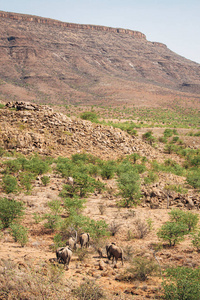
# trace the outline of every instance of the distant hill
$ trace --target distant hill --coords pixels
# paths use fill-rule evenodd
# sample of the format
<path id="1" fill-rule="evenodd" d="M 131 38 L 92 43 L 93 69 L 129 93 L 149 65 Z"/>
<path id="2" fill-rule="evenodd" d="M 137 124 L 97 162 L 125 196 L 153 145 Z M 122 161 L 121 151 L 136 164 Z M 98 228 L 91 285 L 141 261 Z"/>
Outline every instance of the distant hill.
<path id="1" fill-rule="evenodd" d="M 43 104 L 59 104 L 110 105 L 115 106 L 123 104 L 141 106 L 155 106 L 168 107 L 179 98 L 192 107 L 199 107 L 200 93 L 200 65 L 180 56 L 169 49 L 164 44 L 148 41 L 143 33 L 124 29 L 100 26 L 66 23 L 55 20 L 33 16 L 0 11 L 0 20 L 1 35 L 0 44 L 0 100 L 6 101 L 15 100 L 32 101 Z"/>

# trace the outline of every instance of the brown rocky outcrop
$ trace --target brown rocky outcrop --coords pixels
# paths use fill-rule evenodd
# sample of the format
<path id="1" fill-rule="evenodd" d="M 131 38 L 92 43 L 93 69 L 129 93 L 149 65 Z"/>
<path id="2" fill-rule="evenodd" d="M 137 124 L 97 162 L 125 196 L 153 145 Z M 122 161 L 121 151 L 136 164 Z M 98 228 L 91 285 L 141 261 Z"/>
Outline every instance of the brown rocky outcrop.
<path id="1" fill-rule="evenodd" d="M 51 18 L 46 18 L 30 15 L 20 14 L 8 12 L 0 11 L 0 17 L 4 18 L 8 18 L 14 20 L 20 21 L 31 22 L 42 24 L 46 24 L 50 26 L 57 26 L 65 28 L 77 29 L 90 30 L 104 31 L 109 32 L 127 34 L 136 38 L 142 39 L 146 39 L 146 36 L 142 33 L 138 31 L 128 30 L 130 29 L 115 28 L 103 26 L 93 25 L 78 24 L 74 23 L 62 22 L 57 20 L 49 19 Z"/>
<path id="2" fill-rule="evenodd" d="M 137 152 L 148 157 L 150 159 L 156 159 L 158 156 L 158 151 L 136 137 L 131 136 L 120 129 L 116 129 L 111 126 L 106 126 L 79 119 L 74 117 L 70 118 L 63 114 L 55 112 L 50 107 L 18 101 L 13 103 L 9 102 L 4 109 L 0 109 L 0 119 L 1 137 L 0 146 L 10 150 L 14 149 L 22 153 L 27 154 L 34 152 L 49 155 L 64 155 L 69 156 L 75 153 L 79 153 L 84 151 L 106 159 L 115 159 L 125 155 Z"/>

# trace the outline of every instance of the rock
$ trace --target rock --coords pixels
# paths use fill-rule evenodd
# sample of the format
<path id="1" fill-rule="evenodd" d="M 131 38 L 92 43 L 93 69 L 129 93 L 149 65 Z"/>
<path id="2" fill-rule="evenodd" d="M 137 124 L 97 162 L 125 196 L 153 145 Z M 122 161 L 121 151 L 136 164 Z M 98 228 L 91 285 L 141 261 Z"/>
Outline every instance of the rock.
<path id="1" fill-rule="evenodd" d="M 102 259 L 101 261 L 100 259 L 99 266 L 99 270 L 104 270 L 105 268 L 105 264 Z"/>
<path id="2" fill-rule="evenodd" d="M 187 205 L 188 209 L 193 209 L 194 207 L 194 203 L 192 199 L 188 198 L 187 201 L 188 201 Z"/>
<path id="3" fill-rule="evenodd" d="M 38 241 L 36 241 L 32 243 L 33 248 L 34 247 L 37 247 L 41 245 L 42 244 Z"/>

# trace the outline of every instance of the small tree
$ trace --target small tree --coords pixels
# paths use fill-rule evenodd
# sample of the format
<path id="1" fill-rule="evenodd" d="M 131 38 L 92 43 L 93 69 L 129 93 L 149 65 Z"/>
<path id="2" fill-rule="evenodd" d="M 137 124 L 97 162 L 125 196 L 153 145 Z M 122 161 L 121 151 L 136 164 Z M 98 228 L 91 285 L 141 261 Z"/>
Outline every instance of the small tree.
<path id="1" fill-rule="evenodd" d="M 195 229 L 197 226 L 199 218 L 198 215 L 190 212 L 189 211 L 185 212 L 178 209 L 173 209 L 170 213 L 169 211 L 170 219 L 173 221 L 178 222 L 187 226 L 189 232 L 190 231 L 195 230 Z"/>
<path id="2" fill-rule="evenodd" d="M 42 182 L 46 187 L 47 185 L 50 181 L 50 180 L 49 176 L 42 176 L 41 179 Z"/>
<path id="3" fill-rule="evenodd" d="M 187 226 L 184 224 L 173 222 L 168 221 L 163 225 L 157 233 L 158 237 L 164 240 L 169 242 L 169 246 L 175 246 L 175 244 L 183 240 L 185 235 L 187 234 Z"/>
<path id="4" fill-rule="evenodd" d="M 128 207 L 134 205 L 136 205 L 139 201 L 140 195 L 141 197 L 140 190 L 140 179 L 139 175 L 136 171 L 132 170 L 128 171 L 128 172 L 120 174 L 119 178 L 118 179 L 118 186 L 120 190 L 120 194 L 123 198 L 123 206 Z"/>
<path id="5" fill-rule="evenodd" d="M 14 220 L 18 219 L 22 216 L 24 215 L 24 210 L 25 210 L 23 202 L 16 201 L 14 200 L 10 200 L 6 198 L 0 198 L 0 219 L 2 223 L 4 228 L 5 228 L 9 227 Z"/>

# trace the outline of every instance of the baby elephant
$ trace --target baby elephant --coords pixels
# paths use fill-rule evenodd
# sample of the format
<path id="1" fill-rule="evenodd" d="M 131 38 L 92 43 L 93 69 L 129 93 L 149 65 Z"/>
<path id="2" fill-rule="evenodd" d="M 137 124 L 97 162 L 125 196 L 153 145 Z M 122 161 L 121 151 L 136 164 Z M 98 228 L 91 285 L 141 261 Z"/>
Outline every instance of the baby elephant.
<path id="1" fill-rule="evenodd" d="M 77 246 L 76 244 L 77 242 L 75 238 L 74 237 L 70 237 L 67 243 L 65 244 L 70 246 L 69 247 L 73 250 L 76 250 Z"/>
<path id="2" fill-rule="evenodd" d="M 68 268 L 72 255 L 72 250 L 68 247 L 61 247 L 63 248 L 58 248 L 56 251 L 56 253 L 57 259 L 59 263 L 64 263 Z"/>
<path id="3" fill-rule="evenodd" d="M 110 261 L 111 257 L 113 257 L 113 259 L 112 263 L 114 262 L 114 258 L 117 264 L 118 259 L 121 258 L 122 264 L 123 266 L 123 252 L 121 248 L 117 246 L 113 243 L 111 244 L 110 245 L 106 247 L 107 255 L 107 256 Z"/>
<path id="4" fill-rule="evenodd" d="M 90 236 L 89 233 L 82 233 L 80 236 L 79 240 L 81 245 L 81 249 L 83 247 L 87 247 L 85 248 L 89 247 Z"/>

